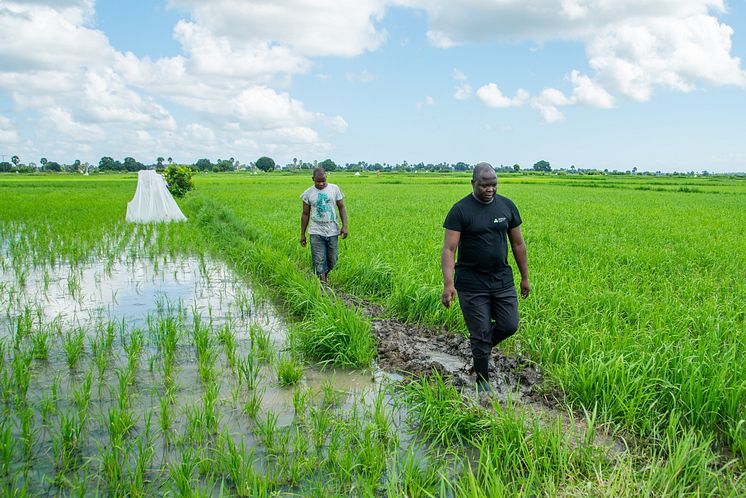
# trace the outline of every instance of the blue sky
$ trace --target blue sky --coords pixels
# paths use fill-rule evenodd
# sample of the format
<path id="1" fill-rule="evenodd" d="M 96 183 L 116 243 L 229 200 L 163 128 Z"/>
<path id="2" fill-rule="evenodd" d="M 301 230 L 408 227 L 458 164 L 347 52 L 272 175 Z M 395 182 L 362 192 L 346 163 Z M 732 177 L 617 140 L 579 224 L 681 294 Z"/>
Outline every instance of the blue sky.
<path id="1" fill-rule="evenodd" d="M 233 157 L 245 164 L 267 154 L 283 165 L 296 158 L 308 161 L 330 158 L 337 162 L 456 162 L 530 165 L 544 158 L 555 167 L 676 171 L 746 171 L 746 74 L 742 60 L 746 53 L 746 0 L 519 0 L 450 2 L 446 0 L 359 0 L 355 1 L 247 0 L 128 0 L 3 0 L 0 4 L 0 154 L 37 162 L 42 157 L 68 164 L 77 159 L 97 164 L 101 156 L 134 157 L 147 164 L 160 155 L 182 162 Z"/>

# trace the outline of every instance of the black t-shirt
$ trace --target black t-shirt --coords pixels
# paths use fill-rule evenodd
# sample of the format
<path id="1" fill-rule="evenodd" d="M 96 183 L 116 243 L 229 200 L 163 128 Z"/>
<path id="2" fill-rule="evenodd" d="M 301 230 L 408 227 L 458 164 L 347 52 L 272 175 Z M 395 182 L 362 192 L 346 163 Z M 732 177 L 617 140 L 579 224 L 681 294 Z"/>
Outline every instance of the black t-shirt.
<path id="1" fill-rule="evenodd" d="M 473 291 L 500 290 L 514 285 L 512 270 L 507 260 L 508 231 L 522 223 L 517 207 L 511 200 L 496 193 L 492 202 L 488 204 L 481 203 L 470 193 L 456 203 L 449 212 L 443 225 L 446 229 L 460 232 L 460 239 L 458 249 L 458 256 L 455 269 L 455 286 L 458 290 Z"/>

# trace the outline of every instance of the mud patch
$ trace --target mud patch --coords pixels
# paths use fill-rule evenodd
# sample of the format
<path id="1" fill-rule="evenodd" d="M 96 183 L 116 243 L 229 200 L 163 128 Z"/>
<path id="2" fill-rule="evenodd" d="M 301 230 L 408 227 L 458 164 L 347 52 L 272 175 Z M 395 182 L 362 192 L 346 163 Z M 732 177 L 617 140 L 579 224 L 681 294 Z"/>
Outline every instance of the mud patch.
<path id="1" fill-rule="evenodd" d="M 446 330 L 415 326 L 387 316 L 381 306 L 369 303 L 346 296 L 343 299 L 370 318 L 373 332 L 378 342 L 378 367 L 386 371 L 400 373 L 406 376 L 427 376 L 436 371 L 445 379 L 450 379 L 454 386 L 464 389 L 473 389 L 475 380 L 472 365 L 472 357 L 468 338 Z M 544 390 L 544 379 L 539 368 L 521 355 L 507 356 L 494 347 L 490 361 L 490 381 L 495 393 L 494 397 L 499 401 L 504 401 L 509 397 L 516 401 L 530 402 L 547 401 Z"/>

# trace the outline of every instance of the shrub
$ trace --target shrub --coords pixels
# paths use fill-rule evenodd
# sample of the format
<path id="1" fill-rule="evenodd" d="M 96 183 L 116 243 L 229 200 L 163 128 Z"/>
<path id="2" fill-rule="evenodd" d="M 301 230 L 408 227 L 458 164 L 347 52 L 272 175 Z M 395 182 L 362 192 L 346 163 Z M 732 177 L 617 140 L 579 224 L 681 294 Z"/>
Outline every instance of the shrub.
<path id="1" fill-rule="evenodd" d="M 183 197 L 186 193 L 194 188 L 192 177 L 195 172 L 187 166 L 181 165 L 170 165 L 164 170 L 164 175 L 168 188 L 172 195 L 179 197 Z"/>

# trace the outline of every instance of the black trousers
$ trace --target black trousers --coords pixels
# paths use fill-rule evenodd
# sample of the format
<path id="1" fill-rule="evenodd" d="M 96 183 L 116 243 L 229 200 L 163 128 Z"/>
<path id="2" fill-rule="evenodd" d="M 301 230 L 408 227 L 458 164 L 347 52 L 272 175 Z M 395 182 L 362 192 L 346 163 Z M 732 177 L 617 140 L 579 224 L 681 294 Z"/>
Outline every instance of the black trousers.
<path id="1" fill-rule="evenodd" d="M 515 288 L 511 286 L 498 291 L 473 292 L 469 291 L 458 291 L 459 302 L 470 337 L 470 342 L 474 363 L 474 369 L 477 377 L 488 379 L 488 364 L 489 356 L 493 347 L 512 335 L 517 331 L 519 318 L 517 296 Z"/>

